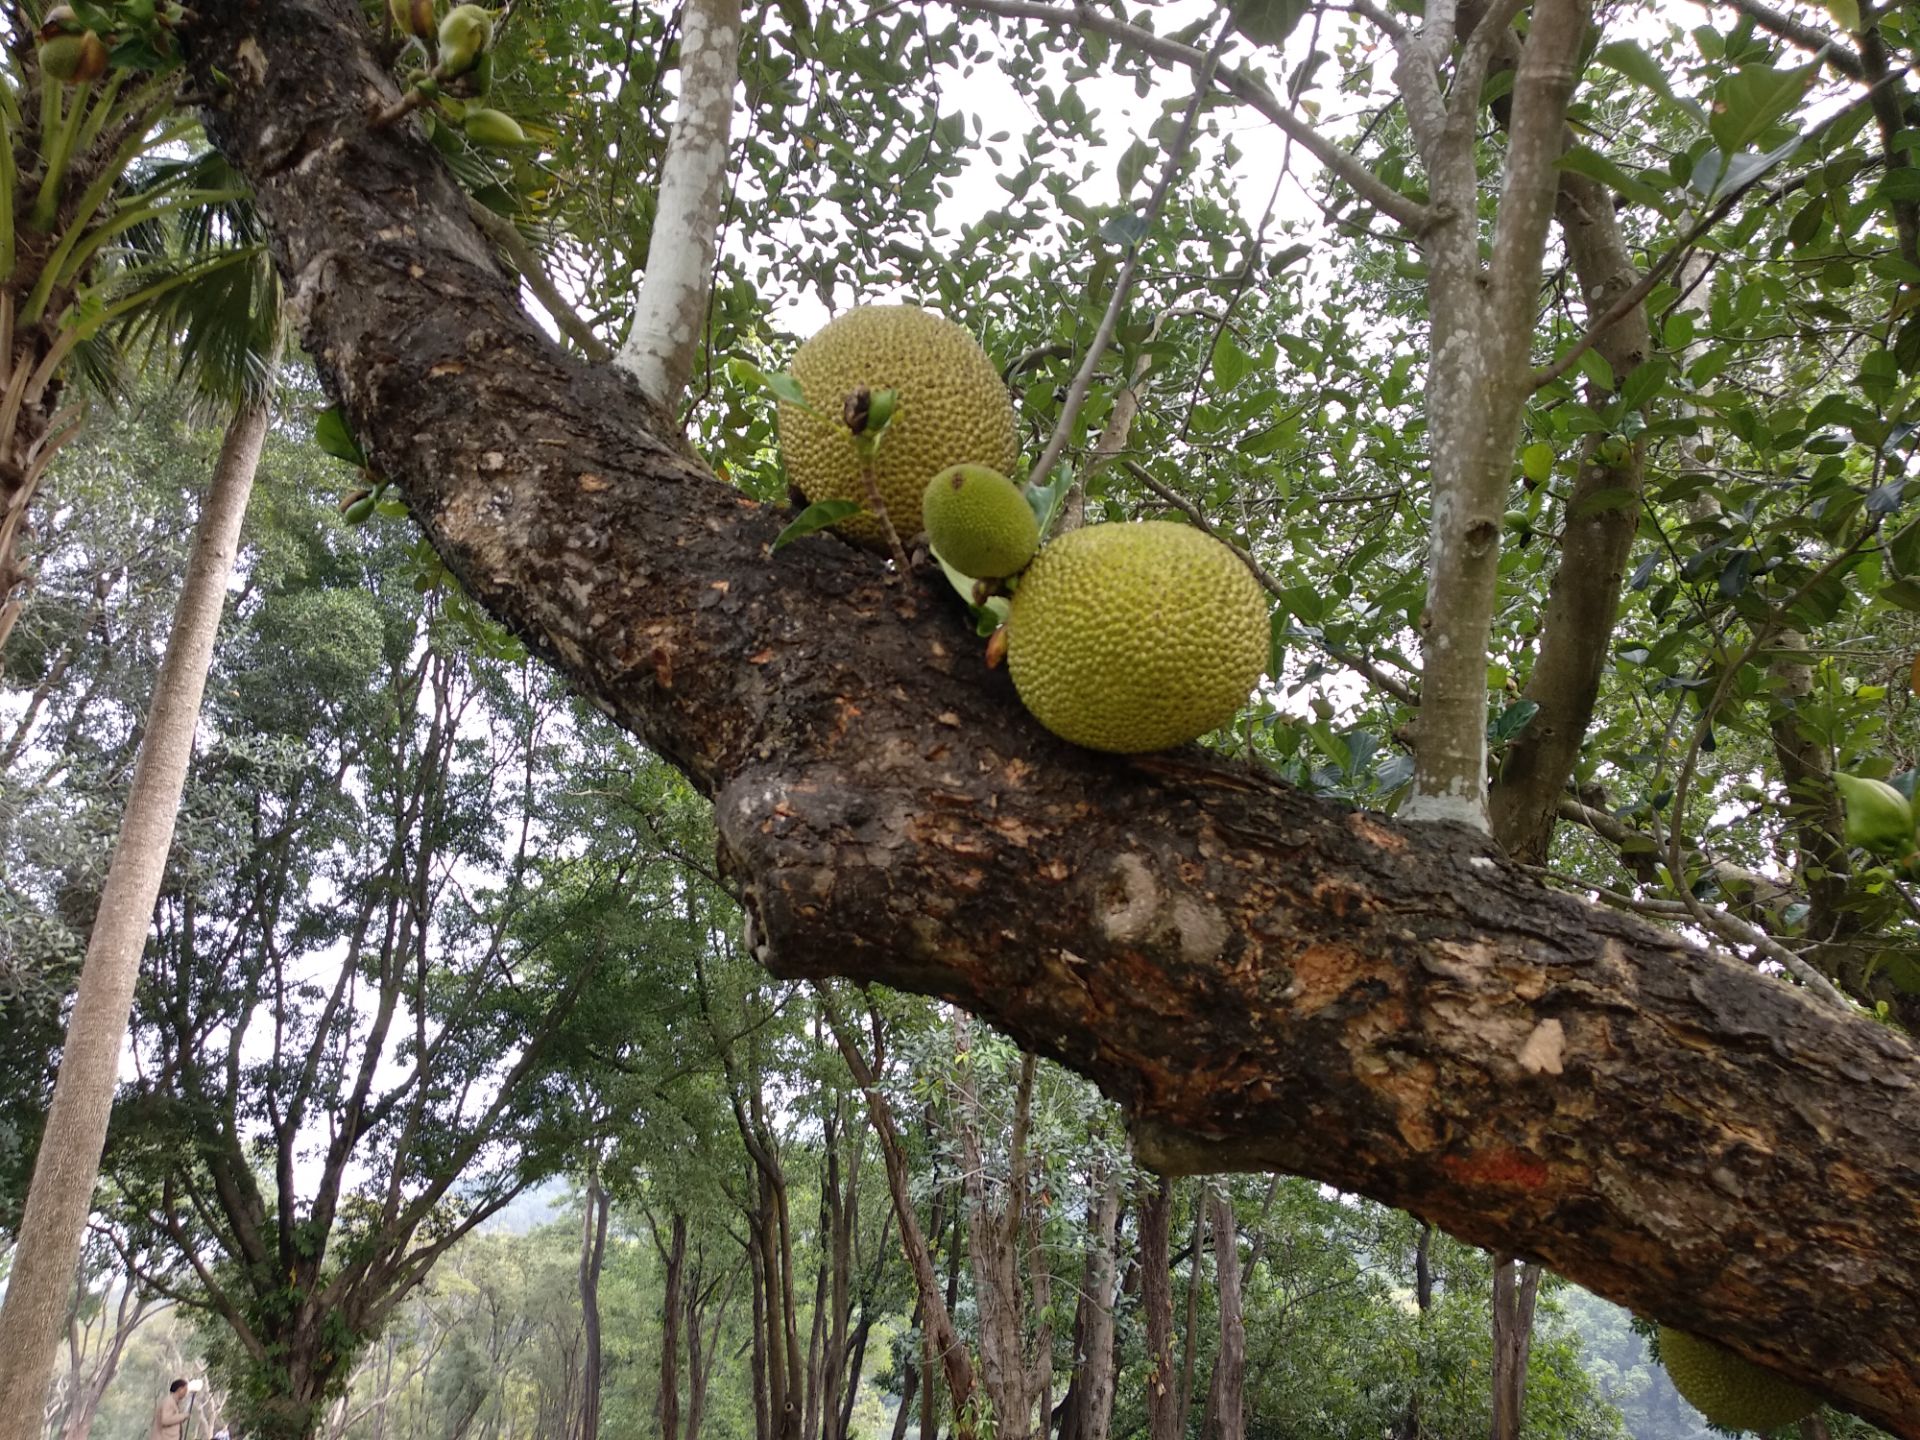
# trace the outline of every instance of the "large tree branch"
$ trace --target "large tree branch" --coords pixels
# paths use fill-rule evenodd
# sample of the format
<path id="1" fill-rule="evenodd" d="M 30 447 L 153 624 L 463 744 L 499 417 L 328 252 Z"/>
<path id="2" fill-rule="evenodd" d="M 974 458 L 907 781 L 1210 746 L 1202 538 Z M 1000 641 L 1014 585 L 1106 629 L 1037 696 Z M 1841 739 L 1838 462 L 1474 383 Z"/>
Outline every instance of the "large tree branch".
<path id="1" fill-rule="evenodd" d="M 715 480 L 619 371 L 572 361 L 526 318 L 430 149 L 365 119 L 396 92 L 369 52 L 353 0 L 215 0 L 200 9 L 193 65 L 219 101 L 210 130 L 254 185 L 318 364 L 381 471 L 396 477 L 439 551 L 485 605 L 715 799 L 723 865 L 751 918 L 753 953 L 784 976 L 849 975 L 948 997 L 1093 1078 L 1126 1108 L 1146 1154 L 1165 1169 L 1283 1168 L 1402 1206 L 1474 1242 L 1521 1250 L 1624 1304 L 1720 1338 L 1902 1435 L 1920 1438 L 1920 1361 L 1908 1343 L 1920 1320 L 1920 1212 L 1885 1200 L 1920 1188 L 1920 1058 L 1905 1037 L 1827 1008 L 1643 922 L 1550 892 L 1457 828 L 1408 826 L 1345 811 L 1196 750 L 1125 760 L 1055 742 L 1022 712 L 1002 671 L 987 672 L 952 598 L 916 582 L 888 585 L 881 560 L 823 536 L 771 552 L 785 517 Z"/>

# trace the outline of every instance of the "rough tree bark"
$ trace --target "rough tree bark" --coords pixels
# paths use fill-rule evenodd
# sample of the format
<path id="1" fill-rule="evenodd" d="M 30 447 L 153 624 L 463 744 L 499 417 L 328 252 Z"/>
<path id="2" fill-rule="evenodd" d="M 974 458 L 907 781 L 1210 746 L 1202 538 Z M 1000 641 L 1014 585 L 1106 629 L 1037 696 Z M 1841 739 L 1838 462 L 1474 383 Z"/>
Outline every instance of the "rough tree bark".
<path id="1" fill-rule="evenodd" d="M 1052 741 L 1020 711 L 1002 672 L 984 672 L 962 616 L 929 585 L 887 584 L 879 561 L 824 537 L 768 552 L 785 518 L 715 480 L 617 370 L 573 363 L 527 320 L 431 152 L 400 128 L 370 131 L 368 110 L 396 96 L 348 0 L 216 1 L 200 8 L 192 63 L 218 101 L 210 130 L 254 185 L 320 368 L 382 472 L 396 476 L 439 551 L 485 605 L 715 799 L 723 865 L 747 908 L 753 953 L 782 975 L 847 975 L 947 997 L 1094 1079 L 1127 1110 L 1145 1159 L 1172 1173 L 1234 1166 L 1287 1169 L 1403 1207 L 1469 1241 L 1525 1253 L 1618 1302 L 1718 1338 L 1903 1436 L 1920 1436 L 1920 1307 L 1909 1257 L 1920 1252 L 1920 1213 L 1883 1202 L 1920 1184 L 1920 1097 L 1912 1044 L 1634 919 L 1545 890 L 1458 827 L 1401 825 L 1299 796 L 1258 773 L 1191 750 L 1125 761 Z"/>
<path id="2" fill-rule="evenodd" d="M 654 1243 L 663 1263 L 662 1335 L 656 1416 L 661 1440 L 679 1440 L 679 1409 L 678 1376 L 680 1343 L 678 1330 L 682 1313 L 681 1287 L 687 1240 L 686 1216 L 676 1212 L 671 1216 L 670 1241 L 663 1246 L 657 1224 L 651 1227 Z"/>
<path id="3" fill-rule="evenodd" d="M 1530 1347 L 1541 1272 L 1539 1265 L 1513 1261 L 1511 1256 L 1495 1255 L 1492 1294 L 1494 1361 L 1492 1440 L 1520 1440 L 1528 1374 L 1527 1358 Z"/>
<path id="4" fill-rule="evenodd" d="M 0 1313 L 0 1354 L 18 1360 L 0 1368 L 0 1435 L 7 1440 L 38 1440 L 42 1408 L 97 1179 L 135 985 L 177 819 L 207 675 L 245 512 L 271 413 L 265 401 L 239 409 L 228 426 L 197 527 L 165 655 L 161 662 L 118 838 L 95 918 Z"/>

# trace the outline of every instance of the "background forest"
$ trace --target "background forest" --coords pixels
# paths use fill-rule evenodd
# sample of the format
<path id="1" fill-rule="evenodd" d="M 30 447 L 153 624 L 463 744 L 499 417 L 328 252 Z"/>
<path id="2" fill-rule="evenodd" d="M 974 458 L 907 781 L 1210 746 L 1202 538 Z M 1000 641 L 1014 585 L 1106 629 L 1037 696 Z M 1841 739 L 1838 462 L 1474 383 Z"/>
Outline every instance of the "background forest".
<path id="1" fill-rule="evenodd" d="M 6 5 L 8 186 L 31 236 L 30 179 L 109 137 L 118 167 L 74 168 L 74 248 L 4 294 L 8 341 L 44 325 L 43 427 L 5 537 L 0 698 L 0 1275 L 4 1275 L 207 480 L 251 419 L 261 454 L 141 968 L 104 1162 L 44 1434 L 135 1438 L 172 1374 L 205 1378 L 190 1433 L 343 1437 L 820 1440 L 961 1436 L 1107 1438 L 1677 1440 L 1705 1433 L 1621 1311 L 1513 1256 L 1463 1245 L 1401 1211 L 1292 1175 L 1155 1176 L 1134 1157 L 1123 1115 L 1090 1084 L 955 1008 L 874 985 L 776 979 L 755 960 L 703 795 L 488 616 L 427 542 L 292 343 L 246 194 L 151 56 L 63 87 L 41 73 L 40 9 Z M 1920 1013 L 1919 911 L 1908 858 L 1854 845 L 1832 777 L 1870 774 L 1913 794 L 1920 664 L 1920 529 L 1906 504 L 1920 394 L 1920 125 L 1908 72 L 1920 34 L 1896 7 L 1606 6 L 1585 48 L 1530 354 L 1537 366 L 1507 487 L 1486 677 L 1490 770 L 1519 790 L 1571 681 L 1538 668 L 1561 557 L 1597 527 L 1625 547 L 1570 779 L 1502 841 L 1549 883 L 1660 920 L 1905 1031 Z M 1331 800 L 1391 812 L 1410 796 L 1428 574 L 1430 263 L 1388 230 L 1397 210 L 1270 117 L 1276 105 L 1351 148 L 1393 194 L 1421 198 L 1420 140 L 1391 99 L 1394 33 L 1420 6 L 1096 5 L 1106 29 L 1052 6 L 782 4 L 748 11 L 719 257 L 684 418 L 699 453 L 748 497 L 785 502 L 767 373 L 824 317 L 858 300 L 911 298 L 967 324 L 1004 370 L 1032 457 L 1064 421 L 1076 513 L 1096 522 L 1181 517 L 1243 548 L 1273 596 L 1271 679 L 1213 747 Z M 603 360 L 628 330 L 653 228 L 685 30 L 676 6 L 521 0 L 499 18 L 490 101 L 526 128 L 526 144 L 479 145 L 443 112 L 421 123 L 529 299 L 578 352 Z M 1489 173 L 1506 142 L 1512 65 L 1490 77 L 1475 143 Z M 1626 285 L 1571 237 L 1584 204 L 1605 210 Z M 402 69 L 400 8 L 368 7 Z M 1832 1410 L 1807 1436 L 1881 1433 Z M 1635 346 L 1591 335 L 1637 314 Z"/>

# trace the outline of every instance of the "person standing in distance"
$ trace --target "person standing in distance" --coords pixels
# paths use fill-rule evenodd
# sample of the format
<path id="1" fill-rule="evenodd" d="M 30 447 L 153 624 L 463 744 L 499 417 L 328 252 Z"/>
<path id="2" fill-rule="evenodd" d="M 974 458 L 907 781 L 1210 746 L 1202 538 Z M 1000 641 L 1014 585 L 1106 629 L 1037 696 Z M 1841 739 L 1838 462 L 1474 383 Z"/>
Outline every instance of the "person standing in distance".
<path id="1" fill-rule="evenodd" d="M 186 1378 L 177 1378 L 170 1385 L 167 1392 L 157 1400 L 148 1440 L 182 1440 L 191 1405 L 191 1394 Z"/>

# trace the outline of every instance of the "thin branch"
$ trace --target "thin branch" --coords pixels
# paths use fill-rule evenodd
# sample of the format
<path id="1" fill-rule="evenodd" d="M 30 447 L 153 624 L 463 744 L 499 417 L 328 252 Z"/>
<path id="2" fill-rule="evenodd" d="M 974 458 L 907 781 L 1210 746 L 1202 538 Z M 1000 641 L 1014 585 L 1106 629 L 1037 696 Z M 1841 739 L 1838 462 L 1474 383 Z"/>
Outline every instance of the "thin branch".
<path id="1" fill-rule="evenodd" d="M 1356 156 L 1328 139 L 1274 96 L 1262 80 L 1239 67 L 1223 66 L 1213 72 L 1213 82 L 1275 124 L 1354 190 L 1361 199 L 1416 233 L 1424 231 L 1431 222 L 1431 208 L 1386 184 Z M 1102 35 L 1154 59 L 1185 65 L 1197 72 L 1209 67 L 1208 53 L 1088 10 L 1020 0 L 952 0 L 953 8 L 1014 18 L 1025 18 Z"/>
<path id="2" fill-rule="evenodd" d="M 1822 57 L 1834 70 L 1856 81 L 1865 80 L 1865 70 L 1860 55 L 1839 43 L 1837 39 L 1757 0 L 1695 0 L 1705 8 L 1712 9 L 1716 3 L 1738 11 L 1749 17 L 1762 28 L 1801 49 Z"/>
<path id="3" fill-rule="evenodd" d="M 649 243 L 645 280 L 636 302 L 632 328 L 614 363 L 635 376 L 645 394 L 666 409 L 674 408 L 692 373 L 704 331 L 718 232 L 724 211 L 731 117 L 742 33 L 740 0 L 690 0 L 682 14 L 680 111 L 671 135 L 658 194 L 657 217 Z"/>
<path id="4" fill-rule="evenodd" d="M 1218 51 L 1232 31 L 1224 24 L 1200 76 L 1176 137 L 1166 149 L 1163 170 L 1143 214 L 1141 236 L 1131 245 L 1115 280 L 1111 299 L 1070 387 L 1047 444 L 1028 476 L 1028 484 L 1044 486 L 1066 447 L 1079 413 L 1092 387 L 1095 371 L 1112 339 L 1129 297 L 1143 242 L 1158 221 L 1166 199 L 1181 168 L 1193 137 L 1199 112 L 1212 87 L 1211 82 Z"/>
<path id="5" fill-rule="evenodd" d="M 562 332 L 577 344 L 588 357 L 600 363 L 612 359 L 612 351 L 592 330 L 560 293 L 534 249 L 510 220 L 469 196 L 468 208 L 470 219 L 497 245 L 504 251 L 536 298 Z"/>
<path id="6" fill-rule="evenodd" d="M 1522 866 L 1525 870 L 1562 887 L 1594 894 L 1606 903 L 1635 912 L 1668 919 L 1692 919 L 1706 926 L 1729 943 L 1748 946 L 1778 963 L 1820 999 L 1853 1015 L 1859 1008 L 1804 959 L 1755 926 L 1721 909 L 1708 909 L 1696 900 L 1688 901 L 1638 898 L 1539 867 Z"/>

